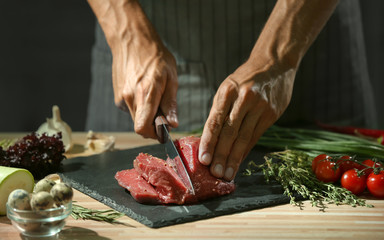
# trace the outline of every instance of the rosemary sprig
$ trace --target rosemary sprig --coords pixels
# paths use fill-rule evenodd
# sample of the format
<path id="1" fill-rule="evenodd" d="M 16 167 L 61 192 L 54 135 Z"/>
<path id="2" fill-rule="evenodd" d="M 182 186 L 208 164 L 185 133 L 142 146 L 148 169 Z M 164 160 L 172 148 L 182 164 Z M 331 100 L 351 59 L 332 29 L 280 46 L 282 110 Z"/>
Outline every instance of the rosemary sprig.
<path id="1" fill-rule="evenodd" d="M 86 208 L 76 204 L 72 204 L 72 211 L 71 215 L 75 220 L 79 219 L 88 220 L 101 221 L 111 223 L 119 223 L 117 219 L 123 216 L 124 216 L 124 214 L 111 209 L 107 210 L 99 210 Z"/>
<path id="2" fill-rule="evenodd" d="M 327 204 L 346 205 L 350 205 L 354 207 L 359 206 L 374 207 L 366 203 L 364 199 L 360 199 L 349 191 L 343 188 L 330 183 L 324 183 L 318 180 L 312 172 L 311 167 L 311 162 L 312 158 L 307 154 L 301 151 L 293 150 L 287 150 L 280 152 L 274 152 L 270 153 L 265 156 L 265 163 L 258 165 L 251 161 L 245 174 L 248 175 L 256 171 L 263 171 L 265 177 L 268 182 L 274 180 L 280 183 L 284 190 L 284 194 L 288 196 L 291 204 L 301 207 L 302 203 L 296 200 L 297 193 L 305 199 L 309 199 L 312 205 L 313 206 L 319 207 L 323 212 L 327 205 Z"/>

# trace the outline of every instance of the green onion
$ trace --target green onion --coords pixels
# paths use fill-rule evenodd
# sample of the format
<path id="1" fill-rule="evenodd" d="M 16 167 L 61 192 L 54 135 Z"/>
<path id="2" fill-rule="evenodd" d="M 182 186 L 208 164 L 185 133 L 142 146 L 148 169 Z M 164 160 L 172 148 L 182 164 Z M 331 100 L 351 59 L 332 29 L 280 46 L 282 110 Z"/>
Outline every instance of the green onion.
<path id="1" fill-rule="evenodd" d="M 312 156 L 320 152 L 325 153 L 340 153 L 353 155 L 374 157 L 384 159 L 384 146 L 372 141 L 354 136 L 343 134 L 319 130 L 290 128 L 286 128 L 275 126 L 271 126 L 258 141 L 257 145 L 281 150 L 288 149 L 292 149 L 301 150 Z"/>

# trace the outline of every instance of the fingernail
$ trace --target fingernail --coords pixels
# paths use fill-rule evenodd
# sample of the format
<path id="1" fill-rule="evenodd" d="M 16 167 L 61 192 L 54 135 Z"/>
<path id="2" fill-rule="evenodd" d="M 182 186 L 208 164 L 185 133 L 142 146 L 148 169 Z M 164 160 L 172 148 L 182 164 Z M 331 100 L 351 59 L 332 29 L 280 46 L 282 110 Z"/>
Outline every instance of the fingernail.
<path id="1" fill-rule="evenodd" d="M 209 153 L 205 153 L 201 156 L 200 161 L 201 163 L 205 165 L 209 165 L 211 162 L 211 157 Z"/>
<path id="2" fill-rule="evenodd" d="M 223 174 L 223 166 L 221 164 L 217 164 L 214 168 L 214 173 L 215 171 L 216 176 L 222 176 Z"/>
<path id="3" fill-rule="evenodd" d="M 228 179 L 232 179 L 234 171 L 232 167 L 230 167 L 226 169 L 225 174 L 225 178 Z"/>
<path id="4" fill-rule="evenodd" d="M 178 125 L 178 119 L 176 114 L 172 114 L 171 117 L 172 121 L 176 124 Z"/>

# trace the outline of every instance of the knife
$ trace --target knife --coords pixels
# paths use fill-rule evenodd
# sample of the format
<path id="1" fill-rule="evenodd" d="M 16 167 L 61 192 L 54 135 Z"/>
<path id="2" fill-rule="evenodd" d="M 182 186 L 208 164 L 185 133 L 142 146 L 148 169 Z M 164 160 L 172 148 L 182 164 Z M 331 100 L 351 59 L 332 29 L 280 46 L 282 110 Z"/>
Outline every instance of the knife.
<path id="1" fill-rule="evenodd" d="M 155 121 L 155 128 L 158 139 L 160 143 L 164 144 L 165 150 L 169 158 L 175 160 L 175 170 L 178 175 L 181 179 L 189 191 L 191 195 L 195 195 L 195 191 L 191 180 L 183 161 L 178 152 L 176 147 L 169 134 L 169 126 L 168 122 L 160 110 L 159 110 L 156 116 Z"/>

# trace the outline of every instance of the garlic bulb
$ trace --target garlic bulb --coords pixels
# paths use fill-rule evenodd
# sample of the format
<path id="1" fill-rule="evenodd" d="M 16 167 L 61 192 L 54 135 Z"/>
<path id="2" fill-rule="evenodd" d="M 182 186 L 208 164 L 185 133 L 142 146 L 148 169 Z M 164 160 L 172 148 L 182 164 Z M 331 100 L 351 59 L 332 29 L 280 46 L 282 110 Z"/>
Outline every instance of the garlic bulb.
<path id="1" fill-rule="evenodd" d="M 60 111 L 58 106 L 54 105 L 52 108 L 52 113 L 53 117 L 51 118 L 47 118 L 47 122 L 42 124 L 37 131 L 37 133 L 41 134 L 45 133 L 50 136 L 51 136 L 60 132 L 62 133 L 62 139 L 65 149 L 66 153 L 67 152 L 73 147 L 72 136 L 72 131 L 69 125 L 61 119 Z"/>

